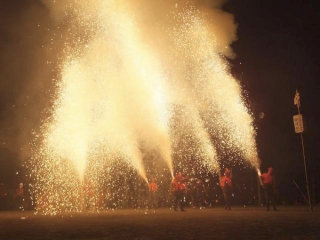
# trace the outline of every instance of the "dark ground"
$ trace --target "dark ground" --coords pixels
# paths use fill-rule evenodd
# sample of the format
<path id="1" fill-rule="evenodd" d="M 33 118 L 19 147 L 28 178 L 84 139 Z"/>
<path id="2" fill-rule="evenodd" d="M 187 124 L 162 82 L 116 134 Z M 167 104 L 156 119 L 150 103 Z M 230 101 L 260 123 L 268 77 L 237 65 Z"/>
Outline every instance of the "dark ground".
<path id="1" fill-rule="evenodd" d="M 308 212 L 306 208 L 281 207 L 279 211 L 275 212 L 271 211 L 267 212 L 262 208 L 235 208 L 230 211 L 226 211 L 221 208 L 199 210 L 197 209 L 189 209 L 185 212 L 176 212 L 166 209 L 159 210 L 155 213 L 146 214 L 141 210 L 123 210 L 109 211 L 98 214 L 82 214 L 71 216 L 57 216 L 53 217 L 45 216 L 36 216 L 31 212 L 0 212 L 0 240 L 37 239 L 126 239 L 136 240 L 159 239 L 163 240 L 172 239 L 272 239 L 282 240 L 285 239 L 295 240 L 299 239 L 316 240 L 320 239 L 320 211 L 316 209 L 313 213 Z"/>

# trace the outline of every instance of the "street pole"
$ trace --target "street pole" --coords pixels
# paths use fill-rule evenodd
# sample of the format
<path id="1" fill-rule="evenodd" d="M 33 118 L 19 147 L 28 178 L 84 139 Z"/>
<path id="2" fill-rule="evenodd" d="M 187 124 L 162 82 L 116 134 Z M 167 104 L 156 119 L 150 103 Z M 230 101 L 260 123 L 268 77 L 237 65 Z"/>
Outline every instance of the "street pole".
<path id="1" fill-rule="evenodd" d="M 309 208 L 311 212 L 313 210 L 310 196 L 309 186 L 309 182 L 306 163 L 305 151 L 304 142 L 303 134 L 301 131 L 300 136 L 301 142 L 302 152 L 304 163 L 304 167 L 306 183 L 307 194 L 308 196 Z M 300 109 L 299 105 L 297 105 L 298 109 L 298 114 L 300 114 Z"/>
<path id="2" fill-rule="evenodd" d="M 306 183 L 306 187 L 308 199 L 309 207 L 310 211 L 313 211 L 313 209 L 310 196 L 309 186 L 309 182 L 306 163 L 305 151 L 303 135 L 303 130 L 298 134 L 300 134 L 300 138 L 301 142 L 302 152 L 304 164 L 305 177 Z M 297 90 L 296 93 L 295 97 L 294 102 L 297 107 L 298 110 L 298 114 L 301 115 L 300 110 L 300 96 Z"/>

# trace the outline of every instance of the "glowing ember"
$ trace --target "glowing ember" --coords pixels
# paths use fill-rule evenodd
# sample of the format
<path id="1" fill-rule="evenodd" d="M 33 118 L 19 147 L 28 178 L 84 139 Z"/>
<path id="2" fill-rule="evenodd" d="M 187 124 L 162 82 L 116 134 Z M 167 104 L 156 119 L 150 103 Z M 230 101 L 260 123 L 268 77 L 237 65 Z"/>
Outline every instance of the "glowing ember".
<path id="1" fill-rule="evenodd" d="M 255 133 L 250 116 L 242 98 L 240 84 L 231 76 L 223 55 L 229 54 L 229 38 L 216 21 L 229 25 L 233 28 L 233 22 L 229 15 L 216 9 L 209 10 L 201 10 L 191 3 L 186 4 L 164 1 L 160 4 L 149 1 L 99 0 L 93 1 L 79 0 L 57 2 L 53 1 L 48 2 L 56 15 L 69 22 L 69 29 L 60 34 L 68 34 L 64 51 L 64 58 L 61 64 L 61 80 L 57 81 L 56 98 L 52 111 L 52 116 L 43 126 L 43 140 L 30 164 L 35 181 L 33 189 L 39 211 L 46 214 L 54 214 L 65 211 L 80 211 L 89 206 L 98 210 L 102 199 L 112 198 L 108 191 L 121 184 L 114 175 L 126 173 L 126 176 L 132 175 L 131 166 L 148 183 L 148 173 L 164 178 L 166 173 L 161 166 L 160 160 L 166 163 L 169 176 L 177 169 L 184 169 L 178 160 L 192 156 L 212 173 L 219 173 L 219 160 L 216 148 L 223 152 L 232 152 L 238 160 L 240 155 L 254 167 L 259 167 L 255 142 Z M 122 162 L 127 164 L 127 169 L 116 170 Z M 147 158 L 148 153 L 157 153 L 159 157 Z M 152 161 L 151 167 L 145 169 L 148 161 Z M 67 15 L 61 17 L 59 10 Z M 173 156 L 179 156 L 174 161 Z"/>

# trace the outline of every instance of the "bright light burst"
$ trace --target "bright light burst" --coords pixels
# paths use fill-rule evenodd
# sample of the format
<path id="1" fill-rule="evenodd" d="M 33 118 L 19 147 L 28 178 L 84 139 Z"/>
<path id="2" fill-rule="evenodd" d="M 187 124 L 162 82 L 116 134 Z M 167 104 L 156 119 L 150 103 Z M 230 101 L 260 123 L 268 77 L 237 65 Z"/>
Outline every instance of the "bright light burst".
<path id="1" fill-rule="evenodd" d="M 172 157 L 179 155 L 185 148 L 212 173 L 219 173 L 219 157 L 217 149 L 223 152 L 233 152 L 237 159 L 244 159 L 255 167 L 259 166 L 255 141 L 255 134 L 252 118 L 243 102 L 240 84 L 231 76 L 227 63 L 223 56 L 229 50 L 227 45 L 222 44 L 224 36 L 216 27 L 213 15 L 191 3 L 183 3 L 166 0 L 161 5 L 140 0 L 131 1 L 119 0 L 74 0 L 61 3 L 64 8 L 64 19 L 70 26 L 66 32 L 72 36 L 65 41 L 64 58 L 61 64 L 61 78 L 57 83 L 56 98 L 52 111 L 52 117 L 46 121 L 42 128 L 43 141 L 36 151 L 30 165 L 32 175 L 36 179 L 33 189 L 38 211 L 47 214 L 54 214 L 67 211 L 83 211 L 87 196 L 97 210 L 101 204 L 101 198 L 110 197 L 106 188 L 111 189 L 106 178 L 115 184 L 119 184 L 111 177 L 111 173 L 121 162 L 132 167 L 146 183 L 149 177 L 143 163 L 149 160 L 144 157 L 148 152 L 157 152 L 159 156 L 152 161 L 165 162 L 170 176 L 175 170 L 184 168 Z M 61 5 L 50 0 L 52 9 L 60 9 Z M 165 176 L 157 173 L 157 169 L 151 169 L 153 175 Z M 159 12 L 156 17 L 152 16 L 152 12 Z M 221 21 L 221 16 L 215 20 Z"/>

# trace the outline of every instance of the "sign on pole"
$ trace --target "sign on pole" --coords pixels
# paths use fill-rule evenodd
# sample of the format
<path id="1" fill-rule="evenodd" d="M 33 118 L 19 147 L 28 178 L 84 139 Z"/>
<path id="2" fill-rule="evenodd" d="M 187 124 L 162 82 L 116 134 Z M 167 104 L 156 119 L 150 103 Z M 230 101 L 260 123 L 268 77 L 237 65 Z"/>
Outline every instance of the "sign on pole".
<path id="1" fill-rule="evenodd" d="M 302 114 L 296 114 L 298 115 L 294 115 L 293 118 L 293 120 L 296 134 L 297 133 L 303 133 L 304 129 L 303 125 L 303 121 Z"/>

